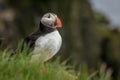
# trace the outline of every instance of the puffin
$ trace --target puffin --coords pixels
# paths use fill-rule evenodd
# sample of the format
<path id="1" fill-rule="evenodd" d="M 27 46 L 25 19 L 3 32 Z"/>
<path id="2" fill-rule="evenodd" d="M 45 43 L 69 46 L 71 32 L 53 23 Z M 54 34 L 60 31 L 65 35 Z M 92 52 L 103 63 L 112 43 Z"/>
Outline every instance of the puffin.
<path id="1" fill-rule="evenodd" d="M 31 52 L 32 52 L 31 59 L 31 61 L 35 61 L 40 60 L 44 62 L 48 61 L 50 59 L 56 54 L 57 54 L 60 49 L 62 42 L 62 38 L 58 30 L 56 29 L 61 28 L 62 28 L 62 24 L 61 20 L 56 14 L 52 13 L 47 13 L 43 15 L 40 21 L 40 23 L 38 29 L 34 31 L 34 32 L 30 34 L 25 38 L 23 43 L 28 44 L 29 44 L 29 47 L 32 48 L 33 48 Z"/>

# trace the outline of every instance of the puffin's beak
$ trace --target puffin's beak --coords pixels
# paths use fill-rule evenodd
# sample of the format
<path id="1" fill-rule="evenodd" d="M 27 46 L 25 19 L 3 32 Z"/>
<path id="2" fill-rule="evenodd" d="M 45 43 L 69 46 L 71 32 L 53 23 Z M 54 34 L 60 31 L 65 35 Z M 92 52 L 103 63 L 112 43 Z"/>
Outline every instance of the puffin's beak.
<path id="1" fill-rule="evenodd" d="M 57 19 L 57 26 L 55 26 L 61 28 L 62 27 L 62 23 L 59 17 L 55 18 Z"/>
<path id="2" fill-rule="evenodd" d="M 62 27 L 62 23 L 59 17 L 55 16 L 56 17 L 56 21 L 52 21 L 51 25 L 53 25 L 55 29 L 57 28 L 61 28 Z"/>

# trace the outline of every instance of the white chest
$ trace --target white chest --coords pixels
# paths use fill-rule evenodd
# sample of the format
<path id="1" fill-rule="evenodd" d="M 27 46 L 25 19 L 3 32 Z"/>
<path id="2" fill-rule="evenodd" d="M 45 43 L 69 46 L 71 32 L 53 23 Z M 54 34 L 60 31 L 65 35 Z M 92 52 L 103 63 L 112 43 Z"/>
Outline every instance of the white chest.
<path id="1" fill-rule="evenodd" d="M 55 31 L 50 33 L 46 35 L 42 36 L 37 39 L 35 43 L 35 47 L 33 51 L 33 55 L 34 53 L 33 57 L 35 58 L 41 56 L 43 58 L 44 58 L 45 61 L 48 60 L 56 54 L 59 50 L 61 46 L 62 40 L 62 39 L 58 31 L 57 30 Z"/>

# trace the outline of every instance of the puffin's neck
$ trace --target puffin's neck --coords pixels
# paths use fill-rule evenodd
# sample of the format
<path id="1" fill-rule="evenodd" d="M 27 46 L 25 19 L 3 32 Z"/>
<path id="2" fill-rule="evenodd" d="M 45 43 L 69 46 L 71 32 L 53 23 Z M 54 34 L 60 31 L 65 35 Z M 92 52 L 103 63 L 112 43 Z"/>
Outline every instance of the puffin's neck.
<path id="1" fill-rule="evenodd" d="M 44 26 L 40 21 L 39 30 L 44 33 L 49 33 L 54 31 L 57 30 L 46 26 Z"/>

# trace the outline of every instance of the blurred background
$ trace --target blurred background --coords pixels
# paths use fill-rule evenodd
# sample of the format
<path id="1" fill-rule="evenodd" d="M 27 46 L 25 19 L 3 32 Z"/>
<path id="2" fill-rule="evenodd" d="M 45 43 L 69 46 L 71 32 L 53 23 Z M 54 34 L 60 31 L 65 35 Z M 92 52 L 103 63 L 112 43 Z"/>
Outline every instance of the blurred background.
<path id="1" fill-rule="evenodd" d="M 61 19 L 63 23 L 63 28 L 59 30 L 61 35 L 63 39 L 63 43 L 60 51 L 58 55 L 55 56 L 61 55 L 61 60 L 64 60 L 69 59 L 68 63 L 74 63 L 76 64 L 76 68 L 78 68 L 82 62 L 86 63 L 91 71 L 94 71 L 98 66 L 99 65 L 103 63 L 106 63 L 108 68 L 112 68 L 114 74 L 112 75 L 114 76 L 118 75 L 120 71 L 120 30 L 119 32 L 120 24 L 120 0 L 0 0 L 0 45 L 1 49 L 11 48 L 15 48 L 18 42 L 30 33 L 34 31 L 38 26 L 42 15 L 47 12 L 52 12 L 57 14 Z"/>

